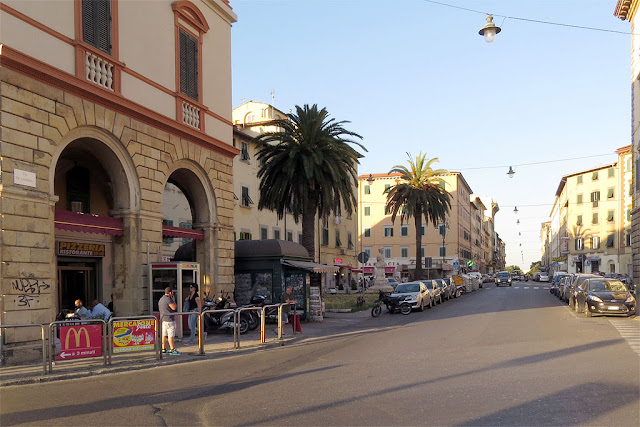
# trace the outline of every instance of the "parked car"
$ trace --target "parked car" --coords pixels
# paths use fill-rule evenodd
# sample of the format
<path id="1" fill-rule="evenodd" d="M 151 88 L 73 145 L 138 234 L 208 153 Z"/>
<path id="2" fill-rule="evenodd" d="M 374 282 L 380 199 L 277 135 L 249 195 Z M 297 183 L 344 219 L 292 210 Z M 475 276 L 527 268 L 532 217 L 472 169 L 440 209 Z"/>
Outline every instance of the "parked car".
<path id="1" fill-rule="evenodd" d="M 538 281 L 541 282 L 549 282 L 550 280 L 549 275 L 546 273 L 540 273 Z"/>
<path id="2" fill-rule="evenodd" d="M 635 298 L 626 285 L 617 279 L 598 277 L 585 279 L 576 289 L 575 298 L 575 308 L 576 312 L 584 312 L 587 317 L 591 317 L 595 314 L 610 315 L 622 315 L 629 316 L 636 313 L 636 302 Z"/>
<path id="3" fill-rule="evenodd" d="M 395 290 L 398 284 L 400 284 L 400 282 L 395 278 L 387 278 L 387 284 L 393 288 Z"/>
<path id="4" fill-rule="evenodd" d="M 496 286 L 500 286 L 502 284 L 510 286 L 512 286 L 512 281 L 511 274 L 507 271 L 502 271 L 498 273 L 497 273 L 495 281 Z"/>
<path id="5" fill-rule="evenodd" d="M 592 274 L 584 273 L 580 273 L 572 275 L 569 281 L 565 284 L 564 291 L 564 301 L 567 302 L 570 308 L 574 308 L 576 288 L 584 281 L 589 278 L 602 278 L 601 276 Z"/>
<path id="6" fill-rule="evenodd" d="M 436 281 L 437 280 L 428 280 L 424 281 L 431 294 L 431 297 L 434 305 L 439 302 L 441 303 L 443 300 L 443 298 L 441 290 Z"/>
<path id="7" fill-rule="evenodd" d="M 391 298 L 397 297 L 399 300 L 399 306 L 408 303 L 412 309 L 416 309 L 423 311 L 426 306 L 431 307 L 433 304 L 429 290 L 426 284 L 421 281 L 417 281 L 413 282 L 403 283 L 398 284 L 391 296 Z"/>
<path id="8" fill-rule="evenodd" d="M 442 278 L 440 279 L 436 279 L 437 283 L 438 281 L 439 286 L 443 291 L 445 296 L 444 297 L 445 299 L 449 299 L 457 297 L 456 296 L 456 290 L 455 283 L 450 280 L 452 279 L 448 278 Z"/>

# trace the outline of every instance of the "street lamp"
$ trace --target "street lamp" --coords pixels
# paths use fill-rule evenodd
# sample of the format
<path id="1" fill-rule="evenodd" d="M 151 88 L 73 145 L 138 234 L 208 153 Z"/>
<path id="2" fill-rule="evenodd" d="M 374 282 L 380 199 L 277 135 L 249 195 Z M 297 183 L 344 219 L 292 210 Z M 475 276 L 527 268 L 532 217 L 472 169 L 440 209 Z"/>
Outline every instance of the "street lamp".
<path id="1" fill-rule="evenodd" d="M 501 28 L 497 26 L 493 23 L 493 16 L 489 13 L 486 18 L 487 22 L 483 28 L 479 31 L 479 35 L 484 36 L 486 43 L 492 43 L 495 39 L 497 34 L 501 32 Z"/>
<path id="2" fill-rule="evenodd" d="M 374 180 L 371 173 L 370 172 L 368 179 L 367 177 L 367 181 L 369 184 L 370 186 L 374 181 Z"/>
<path id="3" fill-rule="evenodd" d="M 513 176 L 515 173 L 515 172 L 511 166 L 509 168 L 509 172 L 508 170 L 507 175 L 509 175 L 509 178 L 513 178 Z"/>
<path id="4" fill-rule="evenodd" d="M 445 256 L 446 252 L 445 243 L 446 231 L 449 227 L 447 220 L 440 225 L 440 231 L 442 235 L 442 277 L 445 277 L 444 267 L 445 263 Z"/>
<path id="5" fill-rule="evenodd" d="M 517 224 L 520 224 L 519 218 L 517 221 Z"/>
<path id="6" fill-rule="evenodd" d="M 518 212 L 518 210 L 517 205 L 514 209 L 514 213 L 517 214 Z"/>

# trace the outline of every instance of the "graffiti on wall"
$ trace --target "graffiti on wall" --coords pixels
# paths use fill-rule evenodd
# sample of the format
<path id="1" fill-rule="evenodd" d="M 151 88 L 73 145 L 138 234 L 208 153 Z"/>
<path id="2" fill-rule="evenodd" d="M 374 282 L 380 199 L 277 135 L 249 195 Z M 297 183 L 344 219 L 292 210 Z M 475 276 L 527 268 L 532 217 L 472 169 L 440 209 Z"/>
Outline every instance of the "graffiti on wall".
<path id="1" fill-rule="evenodd" d="M 38 304 L 40 301 L 40 297 L 42 292 L 50 289 L 50 285 L 46 283 L 43 279 L 31 278 L 20 278 L 11 282 L 12 288 L 20 294 L 15 296 L 14 300 L 18 307 L 22 307 L 31 308 L 33 304 Z"/>

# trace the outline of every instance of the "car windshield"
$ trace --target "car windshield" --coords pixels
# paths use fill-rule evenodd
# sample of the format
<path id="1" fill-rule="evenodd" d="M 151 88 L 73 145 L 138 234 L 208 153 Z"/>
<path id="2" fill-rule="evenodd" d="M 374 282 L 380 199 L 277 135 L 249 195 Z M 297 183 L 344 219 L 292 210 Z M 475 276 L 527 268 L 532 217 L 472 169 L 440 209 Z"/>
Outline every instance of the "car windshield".
<path id="1" fill-rule="evenodd" d="M 595 292 L 627 292 L 627 288 L 626 285 L 619 281 L 615 280 L 596 280 L 598 279 L 589 281 L 589 290 Z"/>
<path id="2" fill-rule="evenodd" d="M 451 285 L 449 284 L 451 283 L 449 278 L 444 278 L 440 280 L 444 281 L 447 285 Z"/>
<path id="3" fill-rule="evenodd" d="M 498 273 L 498 277 L 501 278 L 510 278 L 510 274 L 508 273 Z"/>
<path id="4" fill-rule="evenodd" d="M 396 287 L 395 293 L 408 293 L 419 292 L 420 290 L 420 285 L 417 283 L 407 283 L 405 284 L 401 284 Z"/>

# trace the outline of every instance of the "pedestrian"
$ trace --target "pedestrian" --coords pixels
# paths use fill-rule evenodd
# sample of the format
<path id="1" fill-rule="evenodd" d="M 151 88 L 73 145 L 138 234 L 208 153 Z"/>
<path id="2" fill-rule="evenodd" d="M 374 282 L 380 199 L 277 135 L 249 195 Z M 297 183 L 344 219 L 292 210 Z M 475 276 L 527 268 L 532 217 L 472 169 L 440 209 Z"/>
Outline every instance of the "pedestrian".
<path id="1" fill-rule="evenodd" d="M 81 299 L 77 299 L 74 304 L 75 304 L 76 309 L 75 310 L 75 316 L 81 319 L 86 319 L 89 314 L 88 310 L 83 306 L 83 302 Z"/>
<path id="2" fill-rule="evenodd" d="M 89 318 L 97 318 L 105 320 L 103 321 L 108 321 L 112 313 L 102 304 L 95 298 L 90 305 L 90 309 L 88 315 Z"/>
<path id="3" fill-rule="evenodd" d="M 282 318 L 281 335 L 285 335 L 284 331 L 284 327 L 289 321 L 288 317 L 291 307 L 292 306 L 288 304 L 294 304 L 295 302 L 292 293 L 292 287 L 288 286 L 285 291 L 281 296 L 281 304 L 287 304 L 282 306 Z M 276 334 L 278 331 L 276 327 Z"/>
<path id="4" fill-rule="evenodd" d="M 183 310 L 185 312 L 196 312 L 202 314 L 202 301 L 198 294 L 198 285 L 194 283 L 190 284 L 190 293 L 185 299 Z M 195 336 L 198 330 L 198 316 L 194 314 L 190 315 L 189 314 L 188 323 L 190 331 L 190 338 L 187 345 L 191 345 L 195 344 Z M 204 334 L 206 339 L 206 331 Z"/>
<path id="5" fill-rule="evenodd" d="M 162 327 L 162 354 L 179 355 L 182 353 L 175 349 L 174 342 L 174 337 L 176 328 L 175 315 L 171 314 L 177 312 L 177 307 L 171 287 L 165 288 L 165 294 L 159 299 L 158 306 Z M 167 351 L 166 346 L 167 341 L 171 350 Z"/>

